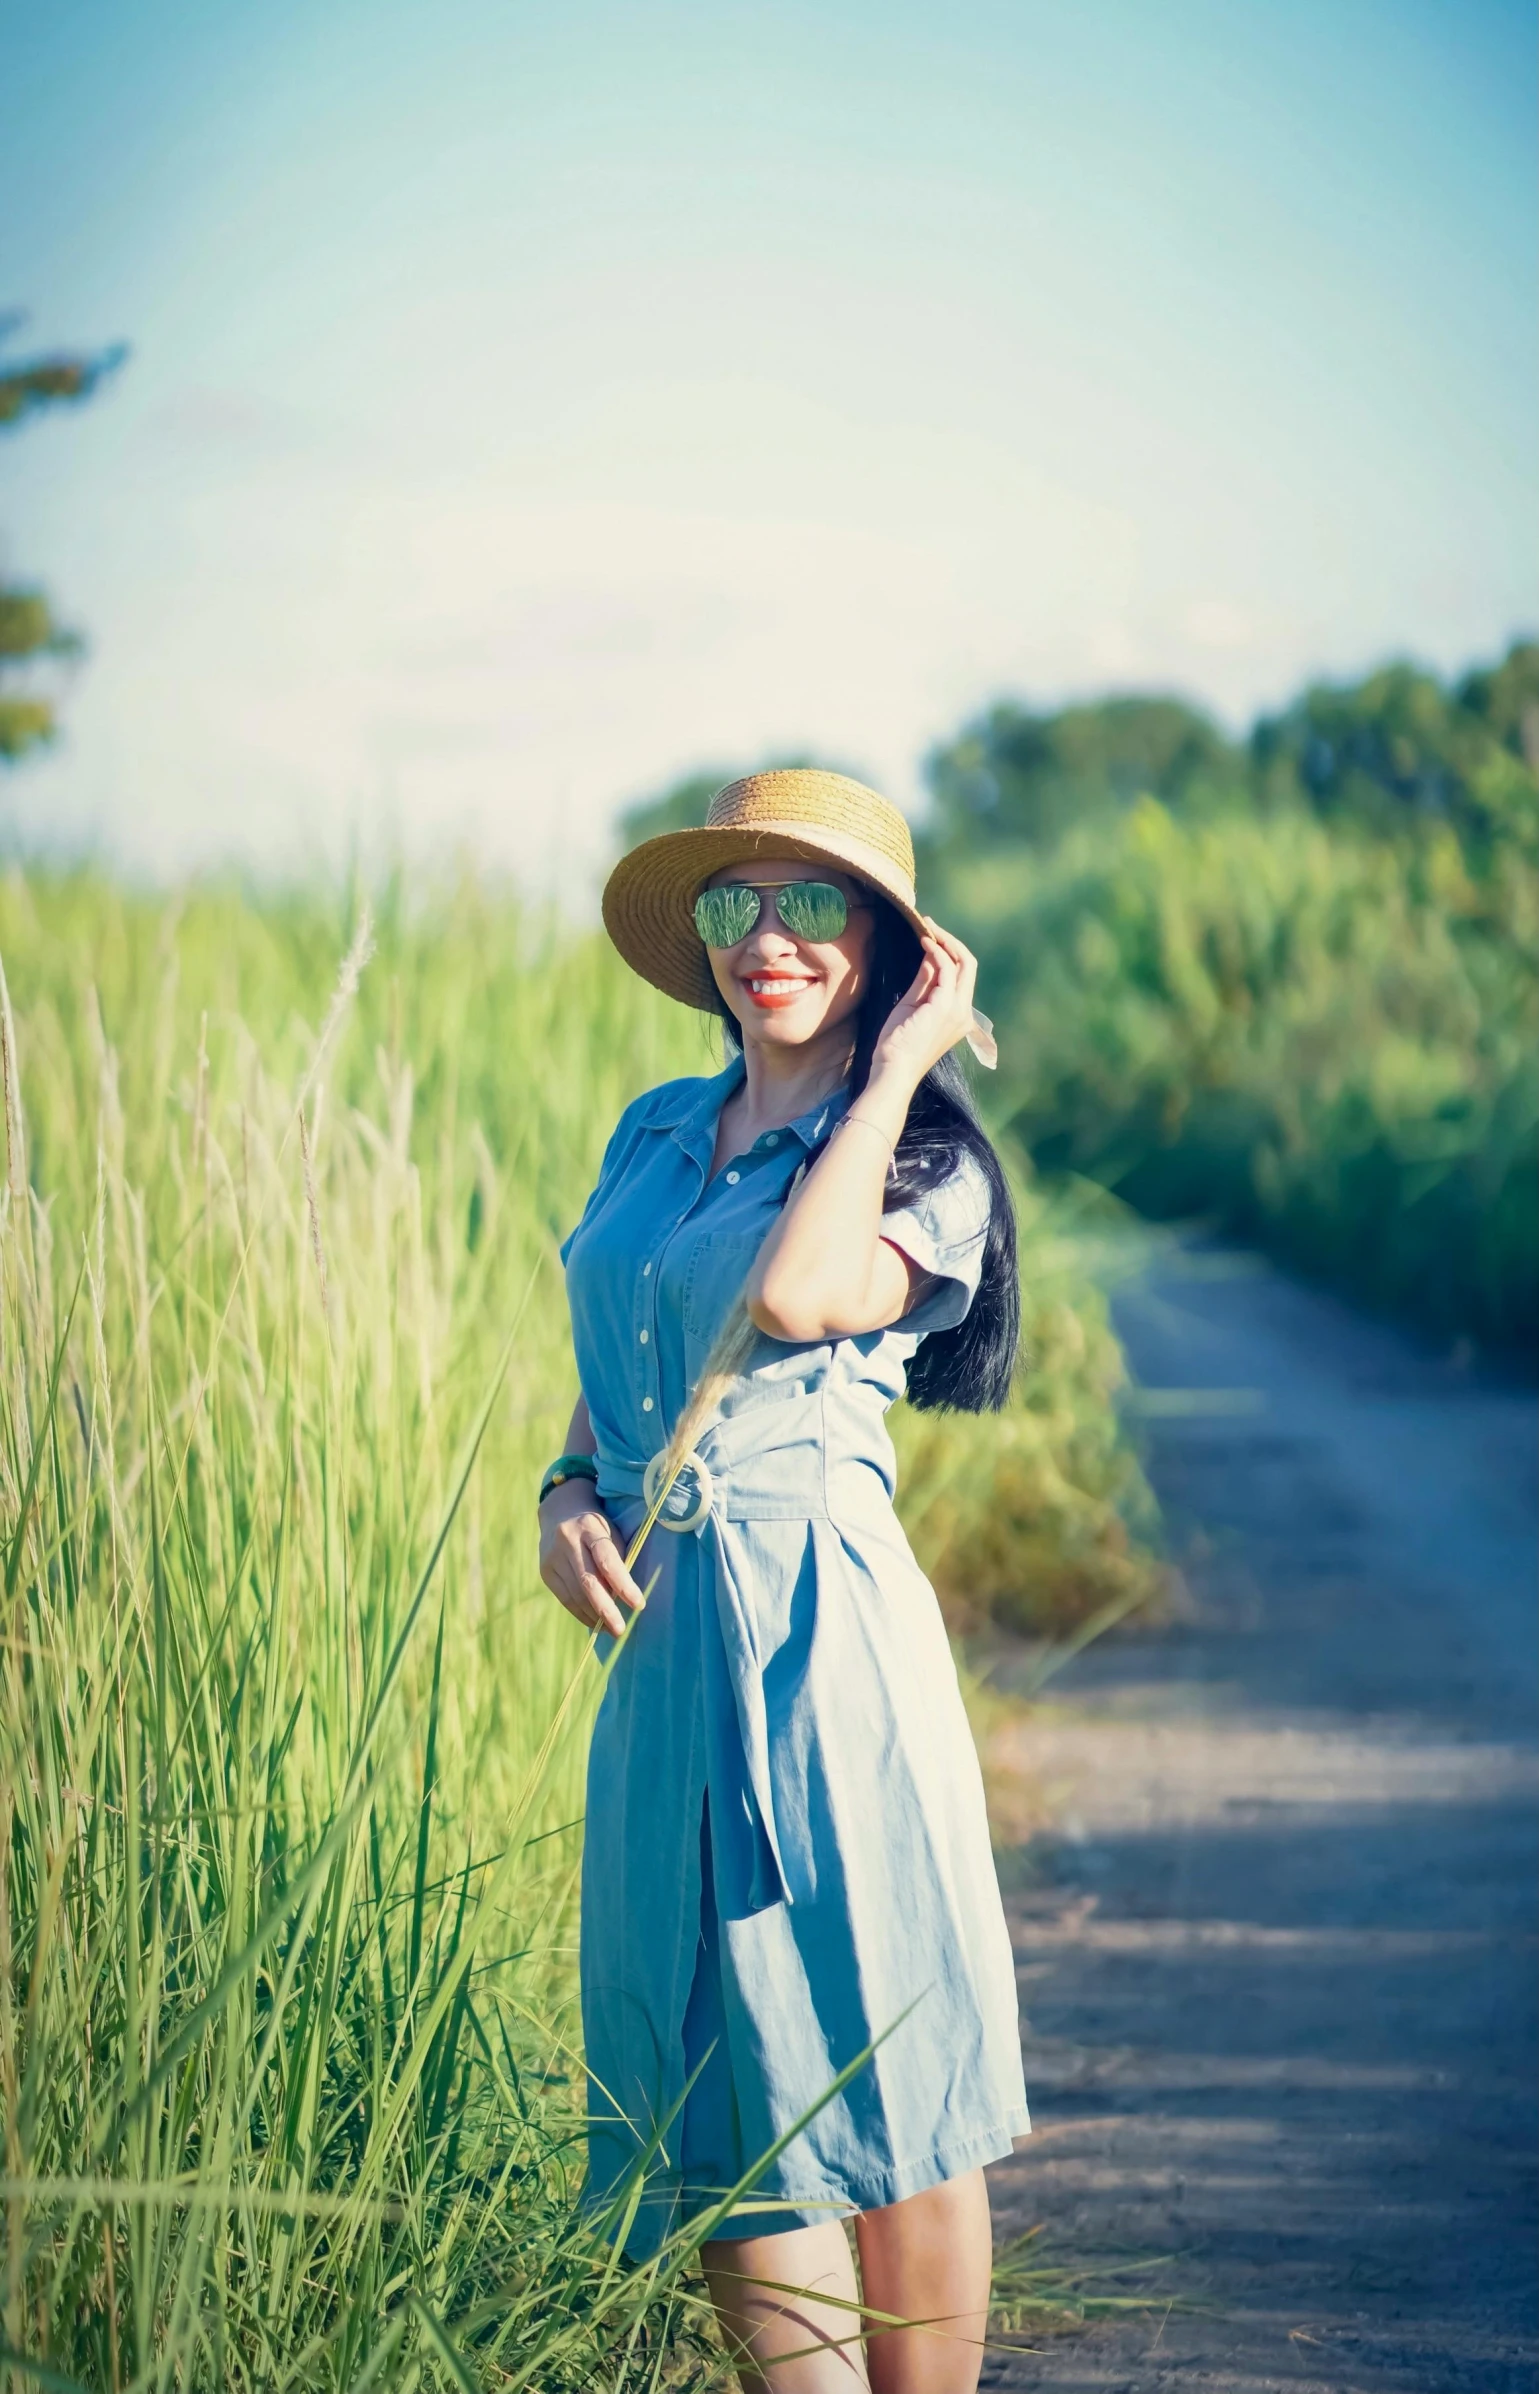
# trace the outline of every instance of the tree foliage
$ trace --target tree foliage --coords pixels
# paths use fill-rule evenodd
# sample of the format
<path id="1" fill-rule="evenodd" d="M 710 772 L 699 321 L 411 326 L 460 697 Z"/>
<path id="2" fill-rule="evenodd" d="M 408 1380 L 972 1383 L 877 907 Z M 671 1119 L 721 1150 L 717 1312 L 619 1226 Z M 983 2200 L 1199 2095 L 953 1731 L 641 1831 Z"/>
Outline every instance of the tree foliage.
<path id="1" fill-rule="evenodd" d="M 0 430 L 12 431 L 45 407 L 86 399 L 127 354 L 121 343 L 90 355 L 55 353 L 0 363 Z M 81 635 L 59 622 L 45 593 L 39 588 L 0 585 L 0 675 L 31 666 L 41 659 L 59 659 L 81 653 Z M 12 761 L 55 734 L 57 710 L 51 697 L 36 688 L 9 689 L 0 683 L 0 761 Z M 15 313 L 0 313 L 0 349 L 13 337 L 24 319 Z"/>
<path id="2" fill-rule="evenodd" d="M 1150 796 L 1183 820 L 1292 808 L 1387 836 L 1447 823 L 1472 850 L 1517 841 L 1528 854 L 1539 853 L 1539 643 L 1519 640 L 1500 663 L 1447 684 L 1427 670 L 1398 661 L 1354 683 L 1314 683 L 1281 712 L 1260 718 L 1247 738 L 1233 739 L 1201 711 L 1170 695 L 1121 695 L 1048 712 L 999 701 L 934 750 L 927 763 L 934 806 L 921 843 L 935 866 L 1015 844 L 1047 846 L 1075 827 L 1111 820 Z"/>
<path id="3" fill-rule="evenodd" d="M 1497 667 L 1471 672 L 1451 687 L 1408 663 L 1395 663 L 1353 685 L 1314 685 L 1280 715 L 1258 722 L 1249 747 L 1253 777 L 1263 797 L 1299 800 L 1324 818 L 1346 818 L 1380 833 L 1441 821 L 1478 846 L 1515 838 L 1534 853 L 1539 825 L 1539 643 L 1517 642 Z"/>
<path id="4" fill-rule="evenodd" d="M 1002 1056 L 992 1100 L 1041 1170 L 1093 1177 L 1155 1216 L 1201 1215 L 1445 1336 L 1531 1352 L 1539 1320 L 1539 644 L 1518 642 L 1501 662 L 1450 682 L 1400 663 L 1348 685 L 1317 685 L 1233 743 L 1178 701 L 1118 699 L 1043 716 L 997 706 L 931 759 L 935 814 L 922 839 L 924 899 L 976 949 Z"/>
<path id="5" fill-rule="evenodd" d="M 1244 782 L 1244 754 L 1207 715 L 1175 697 L 1130 694 L 1042 713 L 1009 701 L 996 703 L 952 740 L 935 748 L 927 763 L 935 802 L 932 846 L 976 851 L 980 846 L 1053 840 L 1077 822 L 1114 814 L 1146 793 L 1182 809 L 1231 790 Z"/>

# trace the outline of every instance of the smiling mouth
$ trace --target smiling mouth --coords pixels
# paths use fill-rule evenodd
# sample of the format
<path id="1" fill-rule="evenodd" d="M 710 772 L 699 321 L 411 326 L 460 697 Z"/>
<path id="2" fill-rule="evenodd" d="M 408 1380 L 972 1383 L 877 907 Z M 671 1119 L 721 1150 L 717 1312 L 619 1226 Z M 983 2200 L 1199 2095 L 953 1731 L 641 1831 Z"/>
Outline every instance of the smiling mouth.
<path id="1" fill-rule="evenodd" d="M 755 975 L 742 977 L 742 985 L 755 1004 L 764 1008 L 782 1007 L 793 1002 L 812 985 L 810 979 L 804 976 Z"/>

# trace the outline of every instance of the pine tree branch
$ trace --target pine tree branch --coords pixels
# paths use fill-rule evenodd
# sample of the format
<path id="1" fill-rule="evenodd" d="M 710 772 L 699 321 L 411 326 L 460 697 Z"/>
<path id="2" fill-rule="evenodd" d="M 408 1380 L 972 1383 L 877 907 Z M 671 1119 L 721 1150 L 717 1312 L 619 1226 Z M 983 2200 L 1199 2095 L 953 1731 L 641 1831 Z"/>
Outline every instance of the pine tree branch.
<path id="1" fill-rule="evenodd" d="M 84 646 L 79 634 L 58 622 L 45 595 L 41 591 L 0 586 L 0 670 L 17 661 L 43 655 L 58 657 L 79 656 Z"/>
<path id="2" fill-rule="evenodd" d="M 13 429 L 31 413 L 53 404 L 83 400 L 90 396 L 99 383 L 125 361 L 128 345 L 118 342 L 89 355 L 54 353 L 17 361 L 0 369 L 0 430 Z M 0 346 L 13 336 L 25 318 L 17 311 L 0 313 Z"/>

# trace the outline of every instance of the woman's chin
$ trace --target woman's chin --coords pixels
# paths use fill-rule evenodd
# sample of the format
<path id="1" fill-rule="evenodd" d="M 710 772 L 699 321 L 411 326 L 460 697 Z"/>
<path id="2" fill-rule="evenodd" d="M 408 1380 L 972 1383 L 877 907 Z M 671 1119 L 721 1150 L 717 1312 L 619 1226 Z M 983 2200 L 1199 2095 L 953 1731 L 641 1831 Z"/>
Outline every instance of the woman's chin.
<path id="1" fill-rule="evenodd" d="M 828 1028 L 827 1015 L 821 1008 L 799 1003 L 790 1006 L 771 1010 L 752 1006 L 739 1025 L 750 1040 L 763 1047 L 790 1048 L 806 1044 Z"/>

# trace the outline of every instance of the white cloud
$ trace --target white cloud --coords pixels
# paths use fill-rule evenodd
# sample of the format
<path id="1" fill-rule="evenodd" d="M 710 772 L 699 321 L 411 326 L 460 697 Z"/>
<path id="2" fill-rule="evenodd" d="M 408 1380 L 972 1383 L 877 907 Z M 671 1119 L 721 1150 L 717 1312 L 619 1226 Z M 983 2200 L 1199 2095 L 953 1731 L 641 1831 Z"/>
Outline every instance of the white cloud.
<path id="1" fill-rule="evenodd" d="M 1252 644 L 1255 636 L 1251 617 L 1245 609 L 1221 598 L 1209 598 L 1196 601 L 1185 612 L 1184 627 L 1187 637 L 1197 648 L 1224 651 L 1244 650 Z"/>

